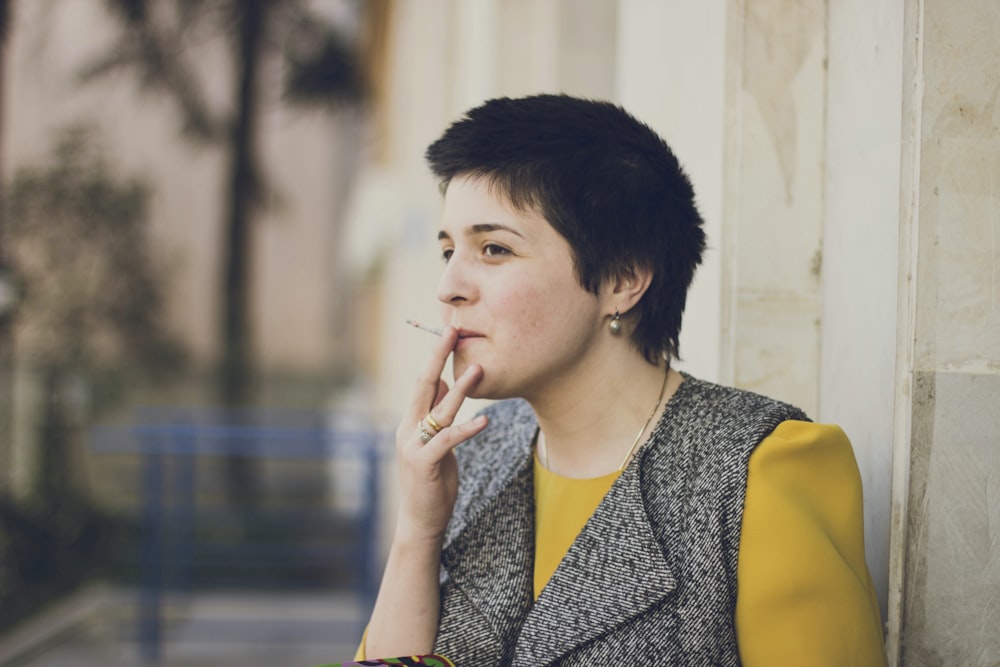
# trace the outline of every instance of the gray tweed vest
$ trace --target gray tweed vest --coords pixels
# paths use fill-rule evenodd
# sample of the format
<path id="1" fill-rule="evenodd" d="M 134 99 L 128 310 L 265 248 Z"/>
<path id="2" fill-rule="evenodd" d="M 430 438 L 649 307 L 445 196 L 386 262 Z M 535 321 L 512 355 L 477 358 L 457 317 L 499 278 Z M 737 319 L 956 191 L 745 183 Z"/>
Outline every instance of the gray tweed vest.
<path id="1" fill-rule="evenodd" d="M 686 377 L 648 440 L 599 505 L 537 600 L 533 600 L 534 511 L 531 444 L 536 428 L 535 414 L 524 401 L 505 401 L 489 407 L 490 427 L 458 448 L 460 482 L 459 495 L 443 548 L 441 577 L 442 609 L 435 651 L 451 658 L 459 667 L 575 665 L 595 667 L 614 665 L 740 665 L 734 626 L 737 560 L 749 457 L 755 446 L 785 419 L 807 419 L 797 408 L 754 394 Z"/>

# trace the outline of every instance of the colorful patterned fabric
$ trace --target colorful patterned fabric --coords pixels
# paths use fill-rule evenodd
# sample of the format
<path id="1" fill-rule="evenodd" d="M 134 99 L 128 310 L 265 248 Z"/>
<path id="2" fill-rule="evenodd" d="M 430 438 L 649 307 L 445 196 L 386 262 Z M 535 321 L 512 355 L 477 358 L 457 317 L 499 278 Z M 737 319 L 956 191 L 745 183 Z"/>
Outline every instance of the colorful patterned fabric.
<path id="1" fill-rule="evenodd" d="M 321 667 L 375 667 L 389 665 L 394 665 L 404 667 L 456 667 L 452 661 L 441 655 L 434 654 L 424 655 L 366 660 L 331 664 Z"/>

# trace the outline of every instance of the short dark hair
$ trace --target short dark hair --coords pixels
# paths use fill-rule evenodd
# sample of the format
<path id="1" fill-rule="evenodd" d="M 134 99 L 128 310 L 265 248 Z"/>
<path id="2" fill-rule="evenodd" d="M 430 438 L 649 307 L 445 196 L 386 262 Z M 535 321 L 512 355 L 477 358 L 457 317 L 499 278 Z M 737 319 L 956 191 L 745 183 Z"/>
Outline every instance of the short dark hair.
<path id="1" fill-rule="evenodd" d="M 639 267 L 653 270 L 652 282 L 638 305 L 627 316 L 637 318 L 631 340 L 650 363 L 657 363 L 662 353 L 678 358 L 680 328 L 688 290 L 705 247 L 704 223 L 696 208 L 692 186 L 669 146 L 652 130 L 616 104 L 561 95 L 539 95 L 516 99 L 495 98 L 467 112 L 426 149 L 426 157 L 444 192 L 455 176 L 484 177 L 519 210 L 533 210 L 541 214 L 571 245 L 577 278 L 584 288 L 596 294 L 602 280 L 625 275 Z"/>

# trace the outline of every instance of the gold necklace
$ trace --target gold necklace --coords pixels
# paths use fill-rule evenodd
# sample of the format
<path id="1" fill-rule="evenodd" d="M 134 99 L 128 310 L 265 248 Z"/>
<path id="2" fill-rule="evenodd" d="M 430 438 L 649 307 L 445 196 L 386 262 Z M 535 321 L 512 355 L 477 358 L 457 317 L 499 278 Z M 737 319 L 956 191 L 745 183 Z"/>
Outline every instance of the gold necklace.
<path id="1" fill-rule="evenodd" d="M 657 401 L 631 445 L 617 471 L 622 472 L 630 459 L 644 433 L 661 405 L 669 377 L 669 365 L 668 365 Z M 544 435 L 539 431 L 538 435 L 540 448 L 540 455 L 542 466 L 547 470 L 549 470 L 547 454 L 547 446 L 545 440 Z"/>

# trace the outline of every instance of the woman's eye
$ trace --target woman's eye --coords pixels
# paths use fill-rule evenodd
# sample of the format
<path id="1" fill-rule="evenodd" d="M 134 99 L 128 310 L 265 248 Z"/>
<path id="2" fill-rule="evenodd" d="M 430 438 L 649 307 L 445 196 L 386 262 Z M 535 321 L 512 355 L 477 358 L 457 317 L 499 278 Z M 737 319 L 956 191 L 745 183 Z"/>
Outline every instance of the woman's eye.
<path id="1" fill-rule="evenodd" d="M 502 246 L 494 244 L 488 244 L 483 247 L 483 254 L 490 257 L 510 254 L 510 250 Z"/>
<path id="2" fill-rule="evenodd" d="M 453 253 L 453 249 L 448 248 L 443 250 L 441 254 L 442 260 L 446 263 L 449 261 Z"/>

